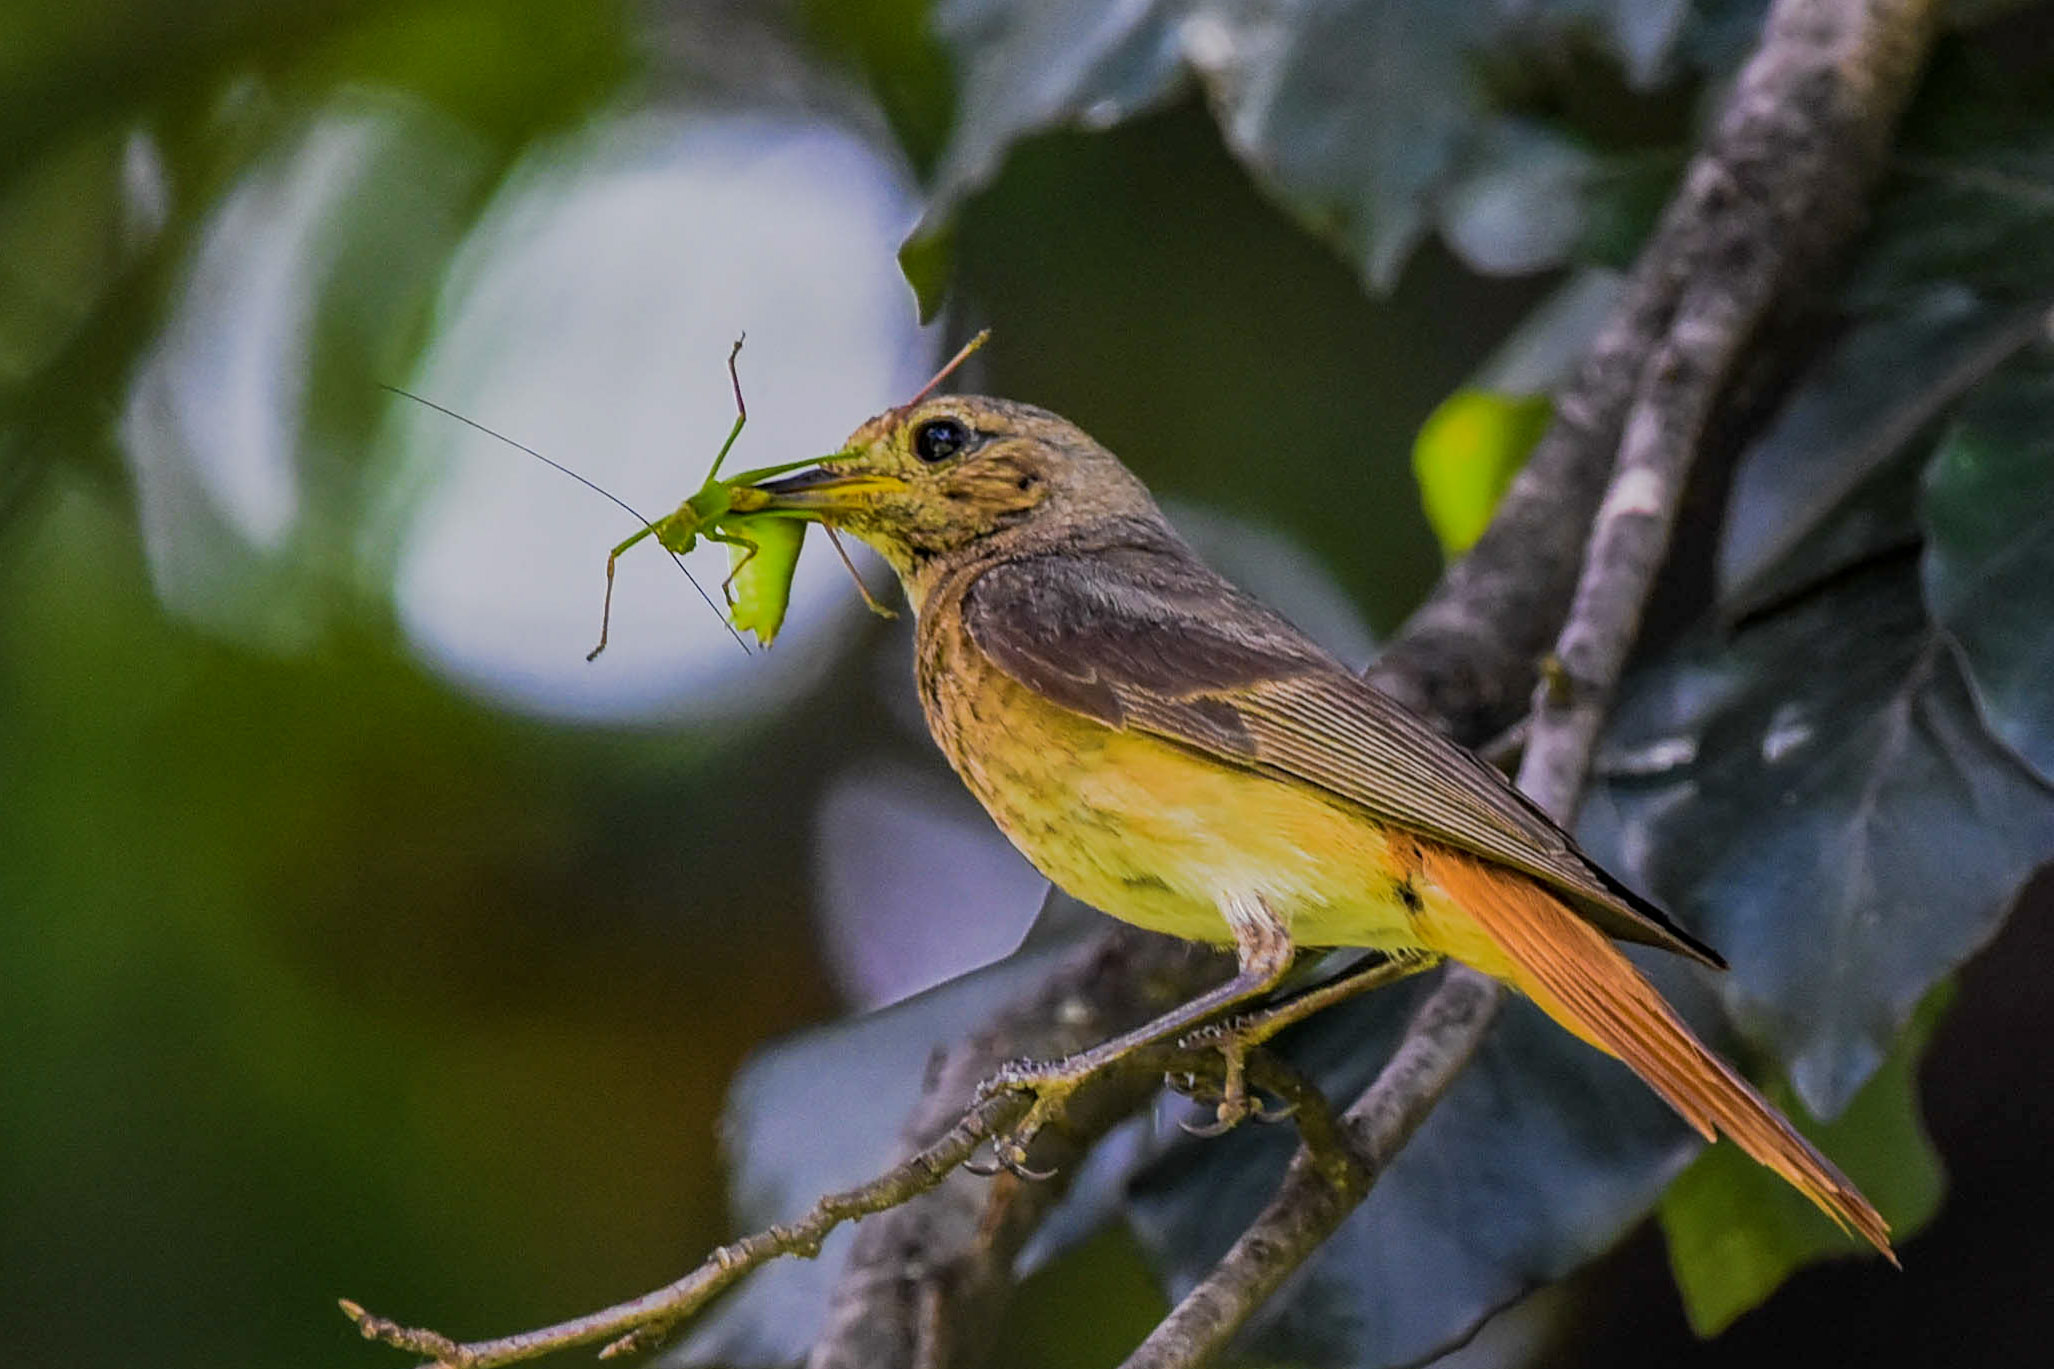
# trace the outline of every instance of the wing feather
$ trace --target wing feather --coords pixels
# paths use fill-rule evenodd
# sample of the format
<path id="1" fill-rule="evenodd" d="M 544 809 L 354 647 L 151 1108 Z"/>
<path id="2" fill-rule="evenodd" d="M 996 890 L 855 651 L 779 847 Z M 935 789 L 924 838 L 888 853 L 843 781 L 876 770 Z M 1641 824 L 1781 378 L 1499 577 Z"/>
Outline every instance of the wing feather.
<path id="1" fill-rule="evenodd" d="M 977 578 L 963 595 L 964 622 L 973 640 L 1002 670 L 1045 697 L 1112 727 L 1143 730 L 1233 764 L 1309 785 L 1361 807 L 1370 816 L 1532 875 L 1560 893 L 1601 930 L 1722 966 L 1719 956 L 1583 855 L 1565 833 L 1495 770 L 1355 675 L 1280 617 L 1209 570 L 1167 531 L 1140 530 L 1118 544 L 1015 559 L 995 565 Z"/>

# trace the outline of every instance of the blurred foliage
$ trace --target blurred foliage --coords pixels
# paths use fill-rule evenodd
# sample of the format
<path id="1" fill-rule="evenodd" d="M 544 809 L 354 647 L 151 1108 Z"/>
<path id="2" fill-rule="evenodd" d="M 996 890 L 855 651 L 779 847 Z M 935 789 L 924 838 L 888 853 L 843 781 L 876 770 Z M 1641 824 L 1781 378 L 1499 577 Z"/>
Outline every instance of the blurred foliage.
<path id="1" fill-rule="evenodd" d="M 1451 558 L 1467 550 L 1483 532 L 1498 502 L 1552 418 L 1553 405 L 1546 395 L 1508 395 L 1464 387 L 1442 402 L 1422 425 L 1413 447 L 1413 473 L 1420 487 L 1423 509 L 1442 547 Z"/>
<path id="2" fill-rule="evenodd" d="M 859 5 L 836 0 L 802 0 L 801 13 L 810 35 L 827 52 L 837 54 L 857 68 L 888 119 L 901 146 L 923 177 L 929 174 L 948 136 L 955 106 L 956 82 L 954 69 L 926 22 L 929 0 L 873 0 Z"/>
<path id="3" fill-rule="evenodd" d="M 926 179 L 928 199 L 900 260 L 951 331 L 996 327 L 973 384 L 1057 407 L 1124 455 L 1250 585 L 1342 636 L 1396 623 L 1439 568 L 1422 495 L 1450 546 L 1473 532 L 1596 321 L 1681 166 L 1709 94 L 1748 49 L 1762 6 L 1745 0 L 1237 3 L 936 0 L 651 0 L 648 4 L 19 0 L 0 13 L 0 854 L 0 1026 L 10 1047 L 0 1118 L 0 1323 L 29 1364 L 381 1363 L 328 1309 L 337 1293 L 467 1333 L 539 1323 L 663 1282 L 720 1236 L 875 1165 L 927 1058 L 1041 952 L 768 1049 L 741 1073 L 726 1124 L 735 1204 L 719 1193 L 713 1118 L 746 1050 L 836 1009 L 831 983 L 876 987 L 832 947 L 920 944 L 900 993 L 981 954 L 901 909 L 1010 927 L 1020 883 L 972 904 L 942 877 L 993 836 L 933 757 L 909 705 L 903 626 L 822 638 L 829 661 L 732 716 L 544 724 L 466 691 L 410 629 L 394 553 L 438 476 L 372 387 L 424 365 L 549 185 L 546 168 L 645 116 L 686 128 L 720 110 L 864 138 Z M 1818 344 L 1708 504 L 1706 592 L 1673 600 L 1622 699 L 1585 836 L 1735 960 L 1723 986 L 1656 966 L 1683 1008 L 1809 1107 L 1836 1155 L 1914 1177 L 1881 1194 L 1912 1231 L 1936 1199 L 1909 1093 L 1947 979 L 1997 931 L 2019 885 L 2054 851 L 2047 313 L 2054 281 L 2054 22 L 2046 5 L 1958 5 L 1865 238 L 1827 306 Z M 1833 1246 L 1784 1221 L 1789 1196 L 1720 1149 L 1686 1170 L 1696 1144 L 1624 1070 L 1517 1010 L 1375 1195 L 1268 1315 L 1259 1351 L 1290 1364 L 1403 1363 L 1460 1341 L 1491 1311 L 1597 1257 L 1661 1201 L 1693 1316 L 1718 1326 Z M 1006 1363 L 1101 1363 L 1132 1338 L 1187 1283 L 1269 1191 L 1290 1141 L 1280 1130 L 1192 1143 L 1164 1116 L 1118 1134 L 1037 1250 Z M 647 359 L 673 276 L 623 259 L 646 298 L 550 299 L 541 337 L 496 337 L 470 362 L 601 381 Z M 815 1319 L 833 1261 L 781 1270 L 725 1307 L 692 1348 L 740 1364 L 790 1357 Z M 847 332 L 797 285 L 750 301 L 753 351 L 804 357 L 822 394 L 896 331 Z M 1286 1047 L 1338 1093 L 1372 1074 L 1417 990 L 1380 996 L 1306 1025 Z M 861 846 L 818 837 L 849 777 L 908 776 L 894 859 L 846 879 Z M 492 613 L 534 612 L 507 589 L 539 530 L 514 521 L 475 572 Z M 680 147 L 645 140 L 615 172 L 661 174 Z M 516 368 L 555 345 L 561 371 Z"/>
<path id="4" fill-rule="evenodd" d="M 1309 227 L 1331 238 L 1376 286 L 1389 288 L 1427 232 L 1438 229 L 1471 267 L 1509 275 L 1559 265 L 1578 246 L 1592 221 L 1586 201 L 1601 197 L 1618 172 L 1574 125 L 1604 106 L 1584 55 L 1594 50 L 1620 78 L 1629 105 L 1669 76 L 1690 8 L 1680 0 L 1616 6 L 1564 0 L 1512 8 L 1475 0 L 1426 5 L 1332 2 L 1284 12 L 1222 0 L 1152 0 L 1107 14 L 1092 0 L 943 0 L 935 21 L 977 95 L 966 102 L 938 171 L 922 239 L 939 232 L 962 199 L 989 181 L 1019 138 L 1065 124 L 1103 128 L 1163 103 L 1189 78 L 1204 84 L 1229 143 Z"/>
<path id="5" fill-rule="evenodd" d="M 626 1283 L 648 1282 L 723 1228 L 717 1194 L 677 1175 L 712 1166 L 711 1109 L 733 1060 L 761 1033 L 827 1006 L 819 976 L 779 949 L 802 939 L 803 872 L 776 860 L 777 840 L 694 796 L 732 781 L 666 746 L 639 756 L 517 721 L 449 693 L 377 636 L 353 633 L 292 661 L 258 658 L 165 621 L 120 518 L 65 483 L 5 559 L 7 615 L 0 623 L 0 755 L 6 757 L 0 868 L 0 1016 L 10 1052 L 0 1148 L 7 1175 L 0 1308 L 24 1362 L 204 1364 L 227 1354 L 301 1363 L 361 1362 L 330 1320 L 333 1295 L 352 1290 L 504 1324 L 605 1299 Z M 710 889 L 692 874 L 723 851 L 764 871 L 747 894 Z M 745 996 L 729 992 L 734 966 L 769 961 L 783 968 Z"/>
<path id="6" fill-rule="evenodd" d="M 1922 507 L 1932 540 L 1924 564 L 1926 597 L 1936 620 L 1956 642 L 1991 731 L 2046 780 L 2054 783 L 2054 641 L 2046 629 L 2054 610 L 2054 356 L 2024 356 L 1979 385 L 1946 433 L 1928 469 Z"/>

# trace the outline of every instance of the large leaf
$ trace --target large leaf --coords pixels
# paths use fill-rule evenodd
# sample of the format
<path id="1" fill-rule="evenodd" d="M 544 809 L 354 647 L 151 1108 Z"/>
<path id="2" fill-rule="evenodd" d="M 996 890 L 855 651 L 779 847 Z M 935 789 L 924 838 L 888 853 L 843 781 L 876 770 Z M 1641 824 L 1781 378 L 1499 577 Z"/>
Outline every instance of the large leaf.
<path id="1" fill-rule="evenodd" d="M 1908 547 L 1918 536 L 1908 497 L 1917 460 L 1946 407 L 2027 341 L 2039 326 L 2032 312 L 1986 304 L 1961 286 L 1938 286 L 1854 327 L 1807 371 L 1764 434 L 1743 455 L 1735 474 L 1719 550 L 1720 596 L 1729 619 L 1800 590 L 1890 547 Z"/>
<path id="2" fill-rule="evenodd" d="M 1928 472 L 1923 512 L 1931 536 L 1923 568 L 1927 605 L 1957 643 L 1986 720 L 1994 732 L 2048 780 L 2054 782 L 2054 595 L 2054 359 L 2045 348 L 2014 363 L 1979 389 L 1943 442 Z"/>
<path id="3" fill-rule="evenodd" d="M 1672 1266 L 1691 1324 L 1699 1335 L 1709 1337 L 1758 1304 L 1805 1264 L 1847 1251 L 1847 1235 L 1782 1180 L 1729 1145 L 1710 1148 L 1669 1187 L 1660 1208 Z M 1893 1242 L 1901 1246 L 1936 1214 L 1946 1184 L 1942 1164 L 1919 1119 L 1918 1062 L 1950 999 L 1951 990 L 1945 984 L 1928 998 L 1884 1065 L 1831 1125 L 1810 1119 L 1786 1086 L 1769 1089 L 1770 1096 L 1858 1185 L 1891 1223 Z"/>
<path id="4" fill-rule="evenodd" d="M 2029 46 L 2008 41 L 2001 27 L 1972 41 L 1943 46 L 1906 124 L 1906 138 L 1891 160 L 1892 174 L 1854 269 L 1850 292 L 1857 304 L 1871 307 L 1944 281 L 1963 283 L 1989 298 L 2037 299 L 2054 290 L 2054 108 L 2044 94 L 2054 80 L 2054 53 L 2043 40 Z"/>
<path id="5" fill-rule="evenodd" d="M 825 957 L 845 1000 L 860 1010 L 884 1006 L 1001 958 L 1017 944 L 1043 902 L 1048 882 L 1011 847 L 954 777 L 868 757 L 832 781 L 819 799 L 813 842 L 820 936 Z"/>
<path id="6" fill-rule="evenodd" d="M 1688 8 L 1679 0 L 1634 5 L 1606 0 L 1553 0 L 1513 7 L 1480 0 L 1319 0 L 1286 8 L 1223 0 L 1148 0 L 1113 7 L 1092 0 L 946 0 L 936 17 L 944 41 L 958 57 L 961 116 L 936 176 L 934 203 L 914 239 L 916 257 L 941 234 L 961 199 L 994 177 L 1013 143 L 1060 127 L 1104 128 L 1162 103 L 1193 75 L 1203 84 L 1233 151 L 1300 217 L 1333 238 L 1379 287 L 1393 283 L 1413 248 L 1437 225 L 1469 263 L 1487 271 L 1532 271 L 1561 262 L 1585 231 L 1586 199 L 1604 183 L 1601 159 L 1549 124 L 1509 116 L 1489 78 L 1492 63 L 1514 68 L 1529 53 L 1594 35 L 1637 85 L 1649 85 L 1664 71 Z"/>
<path id="7" fill-rule="evenodd" d="M 1475 1058 L 1362 1204 L 1260 1316 L 1249 1334 L 1260 1350 L 1310 1365 L 1385 1366 L 1418 1363 L 1462 1341 L 1489 1315 L 1537 1285 L 1560 1278 L 1606 1249 L 1647 1211 L 1700 1145 L 1692 1134 L 1624 1065 L 1576 1041 L 1523 1000 L 1510 1004 Z M 1296 1139 L 1291 1128 L 1249 1125 L 1220 1140 L 1184 1143 L 1145 1173 L 1132 1201 L 1132 1221 L 1176 1297 L 1206 1273 L 1272 1195 Z M 1325 1012 L 1283 1043 L 1288 1054 L 1336 1100 L 1354 1098 L 1388 1059 L 1430 981 L 1422 981 Z M 1689 1003 L 1691 981 L 1664 973 L 1664 986 Z"/>
<path id="8" fill-rule="evenodd" d="M 1808 1109 L 1823 1120 L 1836 1117 L 1884 1059 L 1918 1000 L 1993 935 L 2020 884 L 2054 852 L 2054 794 L 1984 729 L 1954 656 L 1921 611 L 1914 564 L 1901 557 L 1839 581 L 1726 640 L 1708 632 L 1628 679 L 1614 717 L 1583 832 L 1597 855 L 1722 951 L 1733 966 L 1720 991 L 1736 1023 L 1788 1075 Z"/>

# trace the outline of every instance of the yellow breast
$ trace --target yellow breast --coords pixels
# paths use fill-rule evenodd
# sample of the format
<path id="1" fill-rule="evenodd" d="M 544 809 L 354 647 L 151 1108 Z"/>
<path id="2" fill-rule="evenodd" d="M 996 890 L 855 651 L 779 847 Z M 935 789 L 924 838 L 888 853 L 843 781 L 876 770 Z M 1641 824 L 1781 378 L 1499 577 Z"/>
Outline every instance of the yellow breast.
<path id="1" fill-rule="evenodd" d="M 1420 901 L 1383 828 L 1345 803 L 1298 784 L 1228 765 L 1153 735 L 1114 729 L 1053 704 L 1003 672 L 960 629 L 923 633 L 919 683 L 929 725 L 952 765 L 1012 842 L 1056 885 L 1102 911 L 1147 928 L 1196 940 L 1223 942 L 1232 939 L 1218 906 L 1227 894 L 1257 894 L 1287 921 L 1300 944 L 1405 947 L 1423 944 L 1412 920 Z"/>

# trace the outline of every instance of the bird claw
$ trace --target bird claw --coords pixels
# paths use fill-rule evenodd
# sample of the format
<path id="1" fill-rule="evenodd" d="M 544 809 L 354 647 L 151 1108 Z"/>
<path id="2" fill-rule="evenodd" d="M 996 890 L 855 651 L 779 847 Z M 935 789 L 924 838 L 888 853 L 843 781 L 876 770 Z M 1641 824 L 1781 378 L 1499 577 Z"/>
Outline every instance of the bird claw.
<path id="1" fill-rule="evenodd" d="M 1021 1060 L 1006 1063 L 980 1087 L 981 1099 L 1007 1093 L 1023 1093 L 1033 1098 L 1026 1115 L 1015 1125 L 990 1139 L 992 1161 L 966 1166 L 973 1173 L 989 1177 L 1002 1170 L 1026 1181 L 1039 1182 L 1054 1177 L 1056 1168 L 1038 1169 L 1027 1162 L 1030 1148 L 1043 1131 L 1060 1120 L 1067 1099 L 1091 1073 L 1066 1061 L 1048 1062 Z"/>
<path id="2" fill-rule="evenodd" d="M 1057 1171 L 1053 1168 L 1041 1171 L 1025 1164 L 1023 1151 L 1006 1143 L 1005 1137 L 995 1141 L 993 1158 L 989 1161 L 965 1160 L 961 1166 L 966 1172 L 981 1178 L 992 1178 L 1003 1172 L 1029 1182 L 1041 1182 L 1053 1177 Z"/>
<path id="3" fill-rule="evenodd" d="M 1008 1094 L 1020 1094 L 1032 1099 L 1024 1115 L 1013 1125 L 990 1138 L 990 1161 L 965 1162 L 964 1169 L 987 1178 L 1004 1171 L 1021 1179 L 1040 1182 L 1054 1176 L 1055 1169 L 1038 1169 L 1028 1163 L 1029 1151 L 1044 1130 L 1060 1121 L 1068 1099 L 1104 1062 L 1090 1054 L 1059 1061 L 1014 1060 L 1005 1064 L 979 1087 L 980 1101 Z M 1264 1037 L 1249 1029 L 1261 1027 L 1259 1019 L 1243 1019 L 1209 1025 L 1185 1035 L 1176 1044 L 1185 1051 L 1216 1050 L 1225 1064 L 1218 1084 L 1190 1073 L 1168 1077 L 1168 1086 L 1199 1102 L 1214 1104 L 1214 1119 L 1208 1123 L 1181 1119 L 1179 1125 L 1195 1136 L 1218 1137 L 1249 1119 L 1271 1124 L 1291 1117 L 1295 1107 L 1287 1102 L 1270 1108 L 1250 1092 L 1247 1080 L 1248 1057 Z"/>
<path id="4" fill-rule="evenodd" d="M 1279 1100 L 1274 1106 L 1266 1107 L 1257 1102 L 1250 1114 L 1256 1122 L 1266 1124 L 1276 1124 L 1290 1120 L 1298 1112 L 1298 1103 Z"/>
<path id="5" fill-rule="evenodd" d="M 1208 1122 L 1196 1122 L 1188 1118 L 1179 1118 L 1179 1127 L 1194 1137 L 1211 1138 L 1223 1135 L 1251 1116 L 1261 1117 L 1262 1109 L 1244 1095 L 1238 1104 L 1231 1104 L 1224 1098 L 1217 1104 L 1214 1121 Z"/>
<path id="6" fill-rule="evenodd" d="M 1026 1182 L 1037 1183 L 1052 1179 L 1058 1171 L 1054 1165 L 1046 1169 L 1038 1169 L 1026 1163 L 1024 1146 L 1008 1144 L 996 1153 L 997 1162 L 1005 1171 Z"/>
<path id="7" fill-rule="evenodd" d="M 1273 1124 L 1290 1120 L 1297 1111 L 1297 1104 L 1283 1100 L 1267 1103 L 1245 1090 L 1231 1096 L 1219 1090 L 1200 1087 L 1177 1087 L 1177 1091 L 1201 1104 L 1209 1103 L 1214 1106 L 1214 1121 L 1202 1122 L 1180 1117 L 1178 1124 L 1181 1129 L 1195 1137 L 1210 1138 L 1225 1134 L 1245 1121 Z"/>
<path id="8" fill-rule="evenodd" d="M 1216 1138 L 1251 1118 L 1267 1124 L 1285 1120 L 1294 1113 L 1296 1105 L 1280 1101 L 1277 1106 L 1268 1107 L 1250 1093 L 1247 1080 L 1247 1058 L 1258 1043 L 1248 1039 L 1241 1029 L 1249 1023 L 1246 1019 L 1236 1019 L 1203 1027 L 1178 1040 L 1178 1048 L 1186 1050 L 1217 1050 L 1225 1065 L 1220 1084 L 1188 1074 L 1168 1079 L 1171 1088 L 1200 1103 L 1213 1103 L 1215 1116 L 1211 1123 L 1179 1119 L 1180 1128 L 1195 1136 Z"/>

